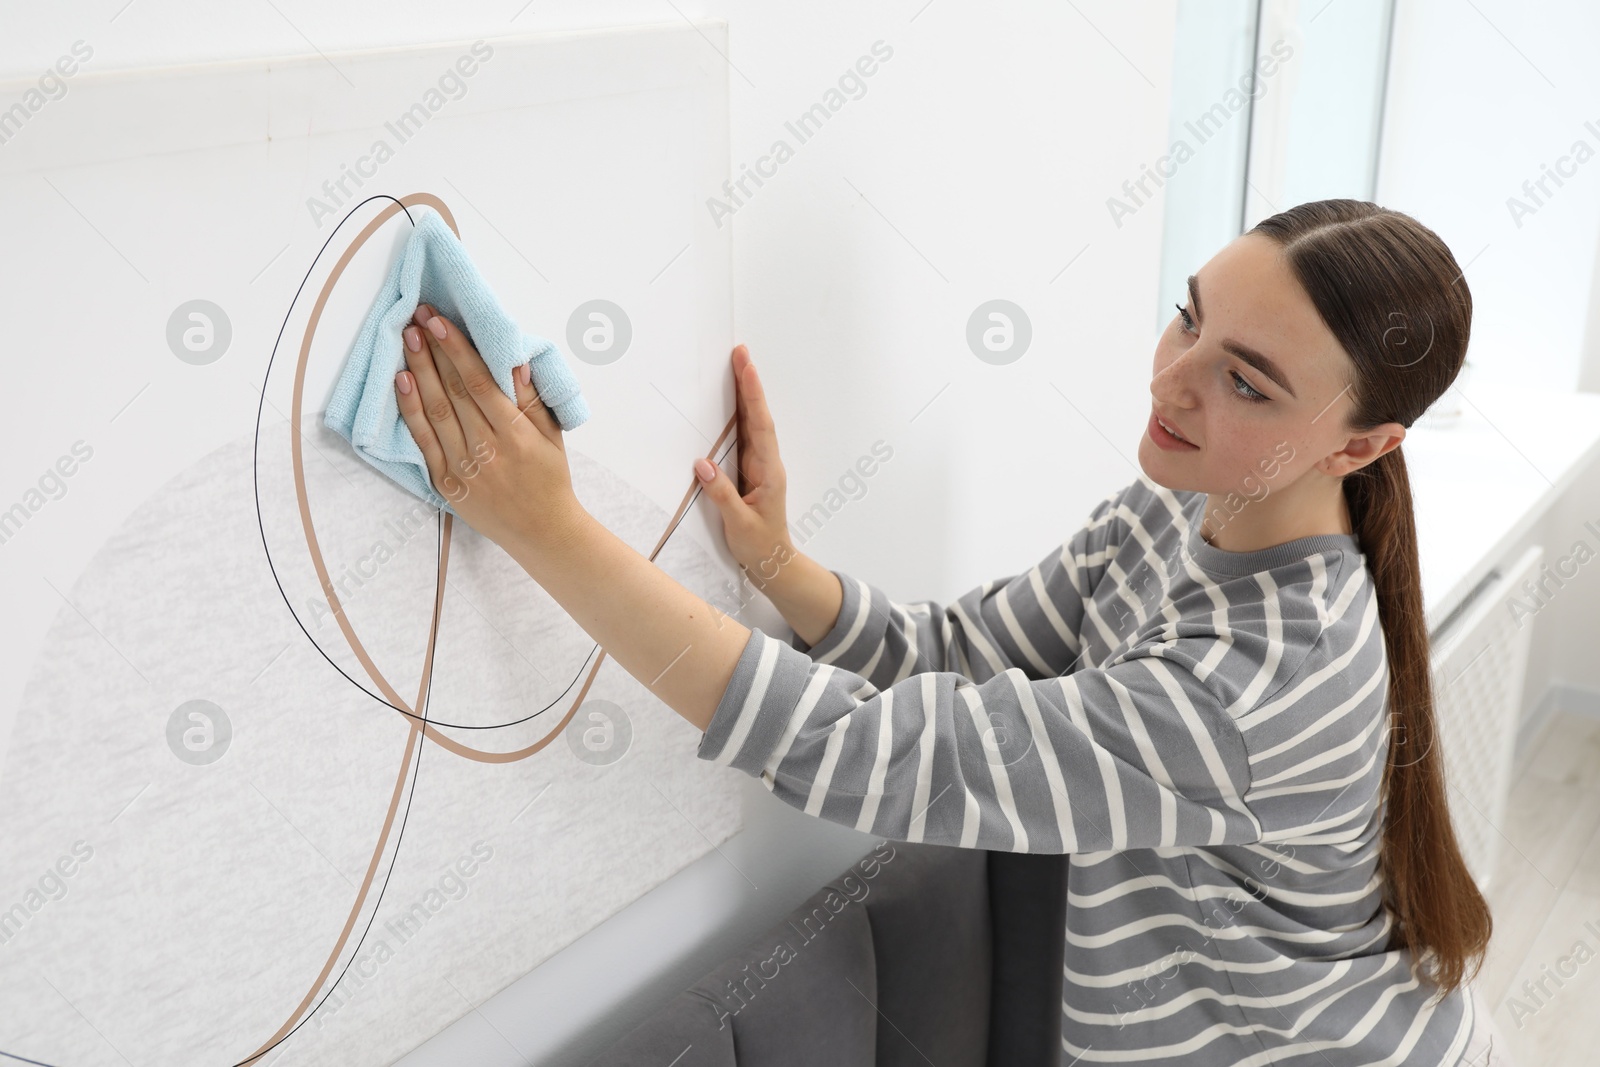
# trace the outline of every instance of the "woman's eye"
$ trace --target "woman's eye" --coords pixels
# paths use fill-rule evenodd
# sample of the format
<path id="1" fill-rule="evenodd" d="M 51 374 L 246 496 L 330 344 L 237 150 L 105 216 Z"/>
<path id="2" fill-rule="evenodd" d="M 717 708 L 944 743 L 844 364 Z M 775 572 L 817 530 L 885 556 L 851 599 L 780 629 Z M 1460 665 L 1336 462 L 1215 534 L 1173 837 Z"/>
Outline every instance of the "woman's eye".
<path id="1" fill-rule="evenodd" d="M 1242 387 L 1242 390 L 1236 390 L 1236 394 L 1249 401 L 1256 402 L 1267 400 L 1267 396 L 1254 389 L 1237 371 L 1229 371 L 1230 375 L 1238 385 Z"/>
<path id="2" fill-rule="evenodd" d="M 1194 324 L 1186 307 L 1180 304 L 1175 304 L 1184 324 L 1183 327 L 1186 332 L 1193 332 Z"/>

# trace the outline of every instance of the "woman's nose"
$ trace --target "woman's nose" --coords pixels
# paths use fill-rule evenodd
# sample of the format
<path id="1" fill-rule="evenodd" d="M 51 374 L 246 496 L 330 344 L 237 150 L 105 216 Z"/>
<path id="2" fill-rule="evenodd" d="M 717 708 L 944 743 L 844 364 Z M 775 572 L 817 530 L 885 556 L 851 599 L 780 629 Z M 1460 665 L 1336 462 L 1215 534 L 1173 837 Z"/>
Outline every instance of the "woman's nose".
<path id="1" fill-rule="evenodd" d="M 1151 390 L 1158 398 L 1175 405 L 1191 400 L 1193 395 L 1193 380 L 1196 366 L 1195 349 L 1191 347 L 1176 356 L 1164 366 L 1159 366 L 1151 384 Z"/>
<path id="2" fill-rule="evenodd" d="M 1182 362 L 1184 357 L 1180 356 L 1177 360 L 1158 370 L 1151 382 L 1150 391 L 1157 400 L 1167 405 L 1176 405 L 1191 393 L 1191 388 L 1188 382 L 1188 366 Z"/>

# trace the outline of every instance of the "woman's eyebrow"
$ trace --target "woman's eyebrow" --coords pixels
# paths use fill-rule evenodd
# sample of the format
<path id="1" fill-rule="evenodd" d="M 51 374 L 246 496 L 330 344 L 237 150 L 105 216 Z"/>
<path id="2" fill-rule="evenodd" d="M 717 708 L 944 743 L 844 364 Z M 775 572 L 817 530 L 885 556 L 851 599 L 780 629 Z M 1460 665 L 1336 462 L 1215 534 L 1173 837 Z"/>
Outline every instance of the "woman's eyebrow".
<path id="1" fill-rule="evenodd" d="M 1220 346 L 1257 370 L 1285 390 L 1291 397 L 1298 398 L 1287 377 L 1275 362 L 1260 352 L 1233 340 L 1223 340 Z M 1187 277 L 1189 295 L 1194 308 L 1195 319 L 1198 324 L 1203 321 L 1203 316 L 1197 278 L 1194 274 Z"/>

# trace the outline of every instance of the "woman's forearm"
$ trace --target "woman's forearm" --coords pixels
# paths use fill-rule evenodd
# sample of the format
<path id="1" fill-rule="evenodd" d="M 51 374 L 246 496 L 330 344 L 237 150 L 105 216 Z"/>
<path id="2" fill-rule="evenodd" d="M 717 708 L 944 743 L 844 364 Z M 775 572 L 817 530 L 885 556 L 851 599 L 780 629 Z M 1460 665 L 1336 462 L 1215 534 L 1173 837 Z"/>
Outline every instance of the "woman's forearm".
<path id="1" fill-rule="evenodd" d="M 686 720 L 704 732 L 717 708 L 750 635 L 750 630 L 716 611 L 584 511 L 563 517 L 557 535 L 545 529 L 536 541 L 501 543 L 504 548 L 619 665 Z"/>
<path id="2" fill-rule="evenodd" d="M 835 626 L 842 604 L 842 591 L 838 578 L 828 569 L 809 557 L 791 548 L 787 548 L 759 568 L 749 569 L 752 581 L 769 599 L 799 637 L 809 645 L 816 645 Z"/>
<path id="3" fill-rule="evenodd" d="M 502 547 L 617 662 L 662 701 L 703 732 L 709 727 L 750 639 L 752 631 L 716 611 L 603 526 L 585 510 L 573 491 L 562 431 L 552 412 L 540 402 L 525 365 L 513 373 L 514 398 L 507 396 L 465 334 L 427 304 L 421 304 L 404 335 L 407 369 L 397 374 L 394 389 L 403 419 L 426 460 L 430 480 L 451 502 L 456 515 Z"/>

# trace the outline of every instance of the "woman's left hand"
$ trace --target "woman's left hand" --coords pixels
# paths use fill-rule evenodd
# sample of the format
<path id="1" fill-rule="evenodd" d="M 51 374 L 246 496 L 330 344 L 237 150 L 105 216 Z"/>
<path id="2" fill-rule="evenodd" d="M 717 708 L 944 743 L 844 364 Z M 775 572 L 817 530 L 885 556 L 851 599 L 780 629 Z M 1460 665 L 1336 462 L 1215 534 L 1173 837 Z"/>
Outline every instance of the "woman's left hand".
<path id="1" fill-rule="evenodd" d="M 510 551 L 512 542 L 537 545 L 544 539 L 564 537 L 584 512 L 573 491 L 562 432 L 553 414 L 541 403 L 529 380 L 527 364 L 513 368 L 515 403 L 503 393 L 475 348 L 455 325 L 424 303 L 404 331 L 407 370 L 399 372 L 395 382 L 400 412 L 424 456 L 433 487 L 469 525 Z"/>

